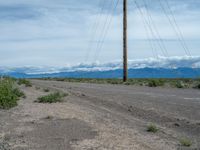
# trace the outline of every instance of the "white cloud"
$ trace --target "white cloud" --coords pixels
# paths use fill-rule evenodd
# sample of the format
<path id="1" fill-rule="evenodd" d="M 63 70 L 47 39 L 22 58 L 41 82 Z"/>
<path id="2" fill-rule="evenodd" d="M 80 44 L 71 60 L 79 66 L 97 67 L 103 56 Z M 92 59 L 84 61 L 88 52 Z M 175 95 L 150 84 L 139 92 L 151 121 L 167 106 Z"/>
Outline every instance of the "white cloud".
<path id="1" fill-rule="evenodd" d="M 52 67 L 48 66 L 34 67 L 30 66 L 14 68 L 12 67 L 0 67 L 0 72 L 14 72 L 30 74 L 35 74 L 54 73 L 65 72 L 84 71 L 107 71 L 111 70 L 122 69 L 122 65 L 123 66 L 121 61 L 114 61 L 112 62 L 102 63 L 98 62 L 94 63 L 83 63 L 75 65 L 71 65 L 69 64 L 64 67 Z M 200 68 L 200 56 L 196 56 L 188 57 L 190 56 L 185 56 L 179 57 L 181 56 L 172 57 L 166 58 L 168 57 L 161 57 L 161 55 L 158 59 L 152 58 L 145 59 L 129 60 L 129 69 L 149 68 L 166 68 L 170 69 L 179 68 Z"/>
<path id="2" fill-rule="evenodd" d="M 1 34 L 0 39 L 0 64 L 6 66 L 23 66 L 30 65 L 35 66 L 46 65 L 59 66 L 70 63 L 72 64 L 84 62 L 86 53 L 87 53 L 89 41 L 91 37 L 91 27 L 95 20 L 98 10 L 97 1 L 85 0 L 36 0 L 32 1 L 24 0 L 12 0 L 6 1 L 0 0 L 0 30 Z M 99 34 L 94 36 L 93 41 L 94 41 L 88 62 L 94 62 L 94 60 L 99 60 L 102 62 L 107 62 L 108 60 L 121 58 L 122 41 L 122 18 L 121 14 L 122 10 L 120 5 L 117 10 L 118 12 L 114 16 L 106 39 L 101 51 L 99 51 L 101 57 L 95 59 L 96 47 L 97 47 L 96 43 L 99 39 Z M 176 17 L 184 36 L 186 40 L 200 39 L 200 31 L 199 29 L 200 23 L 199 19 L 200 15 L 197 3 L 193 0 L 189 1 L 169 0 Z M 150 57 L 150 49 L 147 42 L 138 42 L 137 39 L 146 41 L 147 37 L 140 14 L 137 9 L 130 3 L 129 14 L 129 43 L 130 59 Z M 163 13 L 160 9 L 159 5 L 155 5 L 157 1 L 149 1 L 149 12 L 151 13 L 160 34 L 164 40 L 176 40 L 177 38 Z M 173 52 L 173 55 L 183 55 L 181 46 L 177 48 L 178 42 L 174 44 L 167 43 L 170 52 Z M 191 51 L 193 55 L 200 55 L 199 46 L 198 44 L 190 44 Z M 101 20 L 100 27 L 103 25 L 105 20 Z M 154 35 L 149 38 L 155 39 Z M 98 30 L 98 34 L 103 31 Z M 106 14 L 101 16 L 105 18 Z M 142 5 L 140 0 L 138 2 Z M 147 14 L 143 14 L 147 17 Z"/>

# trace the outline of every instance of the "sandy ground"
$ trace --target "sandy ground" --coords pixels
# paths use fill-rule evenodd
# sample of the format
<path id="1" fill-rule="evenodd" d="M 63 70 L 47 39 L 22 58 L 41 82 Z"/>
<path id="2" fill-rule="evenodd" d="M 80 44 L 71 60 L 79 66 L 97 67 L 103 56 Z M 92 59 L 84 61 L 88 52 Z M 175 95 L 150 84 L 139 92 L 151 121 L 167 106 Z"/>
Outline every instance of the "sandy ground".
<path id="1" fill-rule="evenodd" d="M 200 149 L 200 91 L 191 89 L 178 89 L 156 88 L 116 85 L 105 85 L 78 83 L 71 83 L 52 81 L 47 81 L 31 80 L 33 87 L 20 87 L 25 93 L 28 98 L 20 100 L 18 106 L 10 110 L 0 110 L 0 150 L 89 150 L 166 150 L 187 149 L 180 146 L 179 140 L 186 137 L 192 141 L 192 146 L 188 149 Z M 69 94 L 62 103 L 48 104 L 40 104 L 34 102 L 39 96 L 49 94 L 44 92 L 43 88 L 49 88 L 50 92 L 57 91 L 61 91 Z M 147 127 L 151 122 L 160 128 L 157 133 L 150 133 L 146 131 Z"/>

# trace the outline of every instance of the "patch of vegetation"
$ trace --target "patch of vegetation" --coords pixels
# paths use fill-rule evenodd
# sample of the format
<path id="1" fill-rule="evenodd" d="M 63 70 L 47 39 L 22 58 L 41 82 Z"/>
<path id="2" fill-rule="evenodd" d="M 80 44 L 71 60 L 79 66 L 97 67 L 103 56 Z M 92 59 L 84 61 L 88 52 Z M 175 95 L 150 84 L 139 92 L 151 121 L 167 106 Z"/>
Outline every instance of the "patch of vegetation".
<path id="1" fill-rule="evenodd" d="M 18 89 L 19 88 L 16 88 L 13 80 L 9 78 L 4 78 L 0 80 L 0 109 L 8 109 L 13 107 L 17 105 L 17 101 L 18 101 L 20 97 L 25 97 L 25 94 Z"/>
<path id="2" fill-rule="evenodd" d="M 18 97 L 26 98 L 26 94 L 25 96 L 24 92 L 20 91 L 18 88 L 14 88 L 13 93 Z"/>
<path id="3" fill-rule="evenodd" d="M 57 92 L 54 93 L 52 93 L 48 95 L 37 98 L 39 99 L 35 102 L 42 103 L 53 103 L 62 102 L 63 97 L 66 97 L 68 95 L 63 93 Z"/>
<path id="4" fill-rule="evenodd" d="M 25 85 L 27 87 L 32 87 L 32 85 L 30 81 L 25 79 L 19 79 L 18 82 L 19 85 Z"/>
<path id="5" fill-rule="evenodd" d="M 180 140 L 181 147 L 182 146 L 189 147 L 193 144 L 192 143 L 189 139 L 184 139 L 186 138 Z"/>
<path id="6" fill-rule="evenodd" d="M 148 81 L 148 86 L 150 87 L 154 87 L 163 86 L 164 85 L 164 81 L 160 79 L 152 79 Z"/>
<path id="7" fill-rule="evenodd" d="M 50 91 L 47 87 L 46 89 L 45 87 L 44 92 L 49 92 Z"/>
<path id="8" fill-rule="evenodd" d="M 195 87 L 198 89 L 200 89 L 200 83 Z"/>
<path id="9" fill-rule="evenodd" d="M 167 79 L 163 78 L 157 79 L 148 79 L 146 78 L 142 79 L 136 78 L 138 79 L 128 79 L 128 81 L 124 83 L 122 79 L 104 79 L 86 78 L 45 78 L 42 80 L 52 80 L 68 82 L 75 82 L 88 83 L 105 84 L 115 84 L 113 85 L 121 84 L 129 86 L 131 85 L 142 86 L 157 87 L 161 87 L 161 86 L 165 87 L 180 88 L 199 88 L 200 90 L 200 79 L 188 79 L 184 78 L 178 79 Z"/>
<path id="10" fill-rule="evenodd" d="M 195 84 L 194 88 L 199 89 L 200 89 L 200 81 L 199 81 Z"/>
<path id="11" fill-rule="evenodd" d="M 147 132 L 150 132 L 155 133 L 159 131 L 159 129 L 153 124 L 151 124 L 147 126 Z"/>
<path id="12" fill-rule="evenodd" d="M 185 88 L 185 84 L 181 81 L 177 81 L 175 85 L 177 88 Z"/>
<path id="13" fill-rule="evenodd" d="M 1 78 L 5 80 L 13 81 L 13 82 L 17 81 L 17 79 L 13 77 L 7 76 L 2 76 Z"/>

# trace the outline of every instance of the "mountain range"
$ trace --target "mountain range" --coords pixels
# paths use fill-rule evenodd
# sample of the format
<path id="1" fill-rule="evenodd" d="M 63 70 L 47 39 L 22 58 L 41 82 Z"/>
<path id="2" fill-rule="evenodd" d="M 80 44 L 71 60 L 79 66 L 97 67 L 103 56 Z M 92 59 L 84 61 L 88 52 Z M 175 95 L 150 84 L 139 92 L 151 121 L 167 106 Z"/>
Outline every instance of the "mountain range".
<path id="1" fill-rule="evenodd" d="M 13 72 L 1 73 L 0 74 L 14 77 L 19 78 L 39 78 L 54 77 L 58 77 L 77 78 L 121 78 L 123 73 L 123 70 L 121 69 L 115 69 L 117 70 L 101 71 L 79 71 L 67 72 L 47 73 L 25 74 L 27 73 L 19 72 L 22 70 L 17 70 Z M 200 68 L 179 68 L 175 69 L 155 68 L 142 68 L 140 69 L 129 69 L 129 78 L 193 78 L 200 77 Z"/>
<path id="2" fill-rule="evenodd" d="M 82 63 L 75 65 L 64 65 L 64 67 L 57 66 L 55 67 L 46 66 L 36 67 L 29 66 L 23 67 L 0 67 L 0 75 L 6 75 L 18 78 L 34 78 L 53 77 L 57 77 L 80 78 L 121 78 L 123 73 L 123 63 L 120 61 L 112 61 L 114 62 L 102 63 L 97 62 L 93 63 Z M 200 77 L 200 56 L 185 56 L 163 57 L 159 56 L 158 58 L 151 58 L 141 59 L 129 60 L 128 64 L 129 68 L 129 78 L 193 78 Z"/>

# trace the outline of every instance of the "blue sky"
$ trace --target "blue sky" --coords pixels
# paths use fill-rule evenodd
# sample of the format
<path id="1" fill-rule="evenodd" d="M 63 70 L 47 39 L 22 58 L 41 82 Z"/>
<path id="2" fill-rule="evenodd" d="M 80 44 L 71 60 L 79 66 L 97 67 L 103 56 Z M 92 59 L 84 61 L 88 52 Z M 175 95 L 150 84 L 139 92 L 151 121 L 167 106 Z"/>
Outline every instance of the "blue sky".
<path id="1" fill-rule="evenodd" d="M 28 0 L 7 0 L 9 1 L 0 0 L 0 62 L 0 66 L 10 66 L 14 67 L 25 66 L 57 66 L 62 67 L 69 65 L 73 65 L 78 63 L 99 61 L 103 63 L 115 60 L 120 60 L 122 57 L 122 0 L 120 0 L 116 10 L 113 14 L 111 8 L 112 0 L 105 0 L 105 6 L 100 16 L 100 13 L 104 0 Z M 161 46 L 164 46 L 168 56 L 185 56 L 186 54 L 174 30 L 167 17 L 168 16 L 173 19 L 170 10 L 172 11 L 186 43 L 190 51 L 192 56 L 200 56 L 200 32 L 199 28 L 200 24 L 200 1 L 196 0 L 168 0 L 170 7 L 169 10 L 164 0 L 155 0 L 137 0 L 138 8 L 133 0 L 129 0 L 128 23 L 129 39 L 128 43 L 129 47 L 129 60 L 153 57 L 164 54 L 159 45 L 158 34 L 162 38 Z M 111 21 L 104 43 L 100 39 L 107 16 Z M 153 28 L 153 33 L 156 28 L 158 35 L 153 36 L 149 28 Z M 148 20 L 150 16 L 153 20 L 148 27 Z M 101 50 L 98 45 L 98 41 L 103 44 Z M 146 19 L 147 24 L 144 23 Z M 153 43 L 153 49 L 151 46 Z"/>

